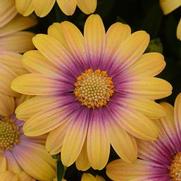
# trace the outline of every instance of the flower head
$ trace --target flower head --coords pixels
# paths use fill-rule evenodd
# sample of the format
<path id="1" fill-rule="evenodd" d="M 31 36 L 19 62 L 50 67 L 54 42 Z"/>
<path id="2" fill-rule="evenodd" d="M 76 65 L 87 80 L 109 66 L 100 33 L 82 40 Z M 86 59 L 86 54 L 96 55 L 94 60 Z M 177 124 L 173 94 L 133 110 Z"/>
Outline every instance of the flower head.
<path id="1" fill-rule="evenodd" d="M 129 26 L 121 23 L 116 23 L 111 26 L 106 33 L 101 18 L 97 15 L 90 15 L 86 21 L 83 36 L 77 27 L 69 22 L 56 23 L 49 27 L 47 35 L 40 34 L 33 38 L 34 44 L 38 50 L 30 51 L 25 54 L 23 60 L 23 64 L 31 73 L 23 75 L 15 79 L 12 84 L 13 89 L 21 93 L 36 96 L 20 105 L 16 111 L 17 117 L 26 121 L 24 127 L 25 134 L 32 136 L 36 136 L 49 133 L 46 144 L 48 151 L 52 154 L 58 154 L 61 150 L 61 158 L 64 165 L 69 166 L 76 161 L 78 169 L 85 170 L 91 166 L 96 169 L 102 169 L 106 164 L 108 160 L 111 145 L 120 157 L 124 160 L 128 162 L 134 161 L 137 156 L 137 148 L 135 137 L 140 139 L 149 140 L 153 140 L 157 138 L 159 130 L 155 123 L 149 118 L 159 118 L 165 115 L 162 107 L 153 100 L 168 96 L 171 92 L 171 86 L 167 81 L 154 77 L 161 72 L 165 65 L 162 54 L 156 53 L 149 53 L 143 54 L 149 42 L 149 35 L 143 31 L 139 31 L 132 34 Z"/>
<path id="2" fill-rule="evenodd" d="M 17 7 L 18 12 L 25 16 L 27 16 L 31 14 L 34 10 L 38 16 L 43 17 L 47 15 L 51 10 L 56 2 L 57 2 L 61 10 L 67 15 L 72 15 L 75 11 L 77 5 L 83 13 L 88 14 L 92 13 L 95 11 L 97 4 L 97 0 L 46 0 L 46 3 L 44 3 L 44 0 L 28 0 L 30 1 L 24 0 L 15 0 L 16 4 L 16 9 Z"/>
<path id="3" fill-rule="evenodd" d="M 164 14 L 166 15 L 170 13 L 176 9 L 180 7 L 181 7 L 181 0 L 160 0 L 160 5 L 162 9 Z M 178 25 L 177 28 L 177 37 L 180 41 L 181 39 L 181 17 Z"/>
<path id="4" fill-rule="evenodd" d="M 175 181 L 179 181 L 181 178 L 181 119 L 181 95 L 180 93 L 176 99 L 174 109 L 170 104 L 166 103 L 161 104 L 163 108 L 164 108 L 166 112 L 166 116 L 159 121 L 158 123 L 160 126 L 161 131 L 158 140 L 151 143 L 145 142 L 140 142 L 139 147 L 139 156 L 138 154 L 139 159 L 133 164 L 125 164 L 120 160 L 116 160 L 107 165 L 107 173 L 110 178 L 114 180 L 122 180 L 126 181 L 137 180 L 142 181 L 147 180 L 154 181 L 158 180 L 171 181 L 169 180 Z"/>
<path id="5" fill-rule="evenodd" d="M 16 179 L 20 181 L 37 179 L 38 180 L 49 181 L 53 179 L 55 175 L 55 163 L 54 161 L 45 149 L 44 142 L 45 141 L 44 137 L 29 138 L 25 136 L 23 132 L 22 127 L 24 123 L 23 121 L 17 119 L 14 112 L 18 102 L 20 103 L 22 101 L 17 101 L 12 97 L 7 96 L 0 94 L 0 178 L 5 181 L 6 180 Z"/>
<path id="6" fill-rule="evenodd" d="M 9 50 L 22 53 L 28 50 L 33 49 L 32 38 L 34 35 L 33 33 L 26 31 L 21 31 L 33 26 L 37 23 L 36 19 L 32 17 L 23 17 L 19 15 L 17 15 L 17 12 L 15 8 L 14 0 L 6 0 L 0 2 L 0 53 L 5 50 Z"/>

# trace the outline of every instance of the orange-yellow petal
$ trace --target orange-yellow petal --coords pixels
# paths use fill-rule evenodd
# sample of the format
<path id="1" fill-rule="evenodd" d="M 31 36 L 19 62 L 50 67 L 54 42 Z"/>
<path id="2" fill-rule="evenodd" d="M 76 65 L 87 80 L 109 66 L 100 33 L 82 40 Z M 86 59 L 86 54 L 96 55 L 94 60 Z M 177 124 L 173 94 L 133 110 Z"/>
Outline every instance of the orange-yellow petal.
<path id="1" fill-rule="evenodd" d="M 181 6 L 181 1 L 179 0 L 160 0 L 160 5 L 164 13 L 164 14 L 168 14 L 173 11 L 177 8 Z"/>
<path id="2" fill-rule="evenodd" d="M 177 27 L 177 37 L 180 41 L 181 39 L 181 18 L 180 20 Z"/>
<path id="3" fill-rule="evenodd" d="M 95 169 L 96 169 L 100 170 L 104 168 L 108 161 L 110 150 L 110 142 L 109 140 L 107 128 L 101 119 L 93 119 L 92 118 L 91 123 L 89 126 L 87 138 L 87 150 L 89 162 L 91 166 Z"/>
<path id="4" fill-rule="evenodd" d="M 124 161 L 128 162 L 132 162 L 136 160 L 137 156 L 137 147 L 135 139 L 120 127 L 121 126 L 114 121 L 110 121 L 109 132 L 110 142 L 112 146 L 115 151 Z"/>
<path id="5" fill-rule="evenodd" d="M 34 9 L 33 4 L 33 0 L 15 0 L 16 6 L 17 11 L 21 14 L 25 16 L 26 16 L 30 15 L 33 11 Z"/>
<path id="6" fill-rule="evenodd" d="M 32 1 L 34 8 L 35 13 L 40 17 L 43 17 L 47 15 L 53 7 L 55 3 L 55 0 L 46 0 L 46 2 L 43 0 L 37 0 L 39 1 L 35 0 L 32 0 Z"/>
<path id="7" fill-rule="evenodd" d="M 77 4 L 81 11 L 85 13 L 86 14 L 94 13 L 95 9 L 96 11 L 97 4 L 97 0 L 77 0 Z"/>
<path id="8" fill-rule="evenodd" d="M 76 0 L 57 0 L 57 2 L 60 8 L 63 12 L 64 14 L 68 15 L 72 15 L 75 11 L 77 3 Z"/>

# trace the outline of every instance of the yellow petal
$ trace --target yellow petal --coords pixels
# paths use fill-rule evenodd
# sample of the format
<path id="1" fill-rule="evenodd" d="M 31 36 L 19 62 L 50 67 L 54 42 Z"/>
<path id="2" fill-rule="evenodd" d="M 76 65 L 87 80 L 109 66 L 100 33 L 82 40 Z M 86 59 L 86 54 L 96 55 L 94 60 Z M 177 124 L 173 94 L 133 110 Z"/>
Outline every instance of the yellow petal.
<path id="1" fill-rule="evenodd" d="M 71 56 L 70 55 L 69 53 L 63 46 L 59 41 L 52 37 L 48 35 L 41 34 L 37 34 L 33 39 L 33 42 L 35 46 L 51 63 L 60 68 L 64 68 L 70 61 Z M 49 46 L 46 45 L 48 44 Z"/>
<path id="2" fill-rule="evenodd" d="M 77 0 L 77 4 L 81 11 L 85 13 L 86 14 L 94 13 L 95 9 L 96 11 L 97 4 L 97 0 Z"/>
<path id="3" fill-rule="evenodd" d="M 9 117 L 10 115 L 14 113 L 15 104 L 14 103 L 14 98 L 4 95 L 0 93 L 0 115 L 3 116 Z"/>
<path id="4" fill-rule="evenodd" d="M 165 117 L 160 120 L 160 121 L 162 125 L 161 124 L 161 129 L 159 130 L 163 131 L 159 134 L 162 136 L 166 133 L 166 135 L 172 137 L 172 135 L 176 132 L 175 125 L 176 127 L 175 123 L 177 122 L 175 122 L 176 118 L 174 121 L 174 110 L 173 106 L 167 103 L 161 103 L 161 107 L 162 106 L 164 110 L 166 115 L 165 116 Z"/>
<path id="5" fill-rule="evenodd" d="M 31 117 L 33 115 L 44 110 L 49 110 L 54 109 L 59 106 L 58 102 L 56 98 L 57 97 L 48 97 L 40 96 L 36 96 L 30 99 L 29 99 L 21 104 L 17 107 L 15 112 L 18 119 L 25 120 L 25 121 Z M 32 106 L 33 104 L 33 108 Z"/>
<path id="6" fill-rule="evenodd" d="M 26 121 L 23 127 L 24 133 L 29 136 L 37 136 L 42 135 L 51 131 L 57 128 L 59 125 L 64 124 L 65 121 L 68 121 L 67 118 L 65 118 L 66 115 L 61 108 L 55 108 L 52 110 L 44 110 L 35 114 L 29 119 Z"/>
<path id="7" fill-rule="evenodd" d="M 115 58 L 115 60 L 122 64 L 122 68 L 126 68 L 133 64 L 133 63 L 139 59 L 146 49 L 148 45 L 149 41 L 149 35 L 144 31 L 137 31 L 132 34 L 122 43 L 120 45 L 117 49 L 117 50 L 114 55 L 113 58 Z"/>
<path id="8" fill-rule="evenodd" d="M 56 76 L 58 77 L 59 73 L 59 70 L 47 60 L 44 56 L 40 54 L 40 52 L 36 50 L 31 50 L 33 51 L 29 51 L 24 54 L 23 57 L 22 61 L 25 68 L 31 72 L 36 73 L 40 73 L 49 75 Z"/>
<path id="9" fill-rule="evenodd" d="M 90 167 L 90 165 L 87 154 L 87 141 L 85 141 L 83 147 L 79 156 L 76 161 L 76 167 L 78 170 L 85 171 L 89 169 Z"/>
<path id="10" fill-rule="evenodd" d="M 75 60 L 79 61 L 85 59 L 85 54 L 84 43 L 84 39 L 82 34 L 78 28 L 73 24 L 67 21 L 65 21 L 60 24 L 59 28 L 61 28 L 62 29 L 58 31 L 61 32 L 65 38 L 64 38 L 68 47 L 67 47 L 69 51 L 70 51 L 73 56 Z"/>
<path id="11" fill-rule="evenodd" d="M 83 112 L 84 113 L 79 113 L 81 114 L 85 114 L 85 116 L 83 115 L 80 117 L 78 117 L 76 116 L 77 121 L 73 120 L 72 121 L 67 129 L 67 132 L 65 136 L 61 152 L 61 159 L 63 164 L 68 167 L 69 166 L 73 164 L 78 157 L 82 149 L 87 133 L 88 123 L 86 119 L 88 117 L 86 117 L 87 115 Z"/>
<path id="12" fill-rule="evenodd" d="M 180 20 L 177 27 L 177 37 L 180 41 L 181 39 L 181 18 Z"/>
<path id="13" fill-rule="evenodd" d="M 37 0 L 39 1 L 35 0 L 32 0 L 33 2 L 34 9 L 36 14 L 40 17 L 43 17 L 47 15 L 53 7 L 55 3 L 55 0 L 46 0 L 46 4 L 44 0 Z"/>
<path id="14" fill-rule="evenodd" d="M 92 60 L 90 61 L 99 60 L 103 54 L 103 52 L 105 45 L 105 32 L 104 25 L 100 16 L 98 15 L 90 15 L 87 19 L 85 23 L 84 30 L 84 36 L 85 40 L 86 52 L 87 59 L 88 59 Z"/>
<path id="15" fill-rule="evenodd" d="M 179 0 L 160 0 L 160 5 L 164 13 L 164 14 L 168 14 L 173 11 L 177 8 L 181 6 L 181 1 Z"/>
<path id="16" fill-rule="evenodd" d="M 111 178 L 113 180 L 118 181 L 122 180 L 127 181 L 131 181 L 136 178 L 140 176 L 141 178 L 145 175 L 146 176 L 149 172 L 148 167 L 149 169 L 149 163 L 146 162 L 142 160 L 138 160 L 134 163 L 133 164 L 129 164 L 124 162 L 120 159 L 116 160 L 115 160 L 109 163 L 106 168 L 106 172 L 110 179 Z M 144 181 L 139 179 L 139 180 L 136 181 Z M 144 180 L 146 181 L 148 179 Z"/>
<path id="17" fill-rule="evenodd" d="M 6 158 L 5 158 L 3 153 L 0 152 L 0 173 L 6 171 L 7 167 L 7 163 Z"/>
<path id="18" fill-rule="evenodd" d="M 48 35 L 52 36 L 53 37 L 57 40 L 67 49 L 68 47 L 66 40 L 66 38 L 63 33 L 62 28 L 63 23 L 53 23 L 50 27 L 49 25 L 48 31 Z"/>
<path id="19" fill-rule="evenodd" d="M 106 34 L 106 48 L 105 52 L 109 52 L 110 56 L 112 56 L 112 52 L 113 54 L 124 40 L 126 40 L 131 34 L 131 28 L 129 26 L 122 23 L 113 23 L 115 24 L 111 25 Z"/>
<path id="20" fill-rule="evenodd" d="M 77 3 L 76 0 L 57 0 L 57 2 L 60 8 L 63 12 L 64 14 L 68 15 L 72 15 L 75 11 Z"/>
<path id="21" fill-rule="evenodd" d="M 45 149 L 44 146 L 37 144 L 31 142 L 21 141 L 21 144 L 20 144 L 14 148 L 13 154 L 19 164 L 24 170 L 26 173 L 38 180 L 53 180 L 53 179 L 55 176 L 55 163 L 54 161 Z M 38 162 L 38 166 L 37 168 L 37 164 Z"/>
<path id="22" fill-rule="evenodd" d="M 56 154 L 60 153 L 62 145 L 63 145 L 64 137 L 65 139 L 65 134 L 67 131 L 67 129 L 68 121 L 63 124 L 62 124 L 48 134 L 46 142 L 46 148 L 48 152 L 52 155 L 56 155 Z"/>
<path id="23" fill-rule="evenodd" d="M 34 35 L 33 33 L 22 31 L 24 32 L 17 32 L 7 36 L 3 37 L 1 37 L 0 45 L 2 49 L 3 49 L 16 52 L 22 53 L 28 50 L 34 49 L 34 47 L 32 43 L 32 39 Z M 18 41 L 18 45 L 17 43 Z"/>
<path id="24" fill-rule="evenodd" d="M 1 86 L 0 92 L 6 95 L 11 96 L 15 96 L 15 97 L 19 95 L 10 88 L 11 86 L 11 84 L 12 80 L 18 76 L 13 70 L 6 66 L 2 64 L 1 63 L 0 69 L 1 73 L 0 80 L 0 88 Z"/>
<path id="25" fill-rule="evenodd" d="M 131 81 L 127 83 L 125 83 L 125 85 L 127 84 L 127 91 L 130 93 L 134 93 L 132 94 L 137 95 L 145 97 L 151 99 L 158 99 L 163 98 L 170 95 L 172 92 L 172 87 L 170 83 L 162 79 L 158 78 L 146 78 L 144 79 L 137 80 L 135 81 Z"/>
<path id="26" fill-rule="evenodd" d="M 15 181 L 19 181 L 19 179 L 17 175 L 11 172 L 7 171 L 0 174 L 1 181 L 10 181 L 8 180 Z"/>
<path id="27" fill-rule="evenodd" d="M 112 146 L 115 151 L 124 161 L 128 162 L 132 162 L 136 160 L 137 156 L 137 147 L 135 139 L 120 127 L 116 122 L 110 121 L 109 132 L 110 141 Z"/>
<path id="28" fill-rule="evenodd" d="M 94 176 L 90 174 L 86 173 L 85 172 L 82 176 L 81 181 L 96 181 Z"/>
<path id="29" fill-rule="evenodd" d="M 22 60 L 22 55 L 21 55 L 17 53 L 6 51 L 4 51 L 0 53 L 0 64 L 4 65 L 9 68 L 14 72 L 19 75 L 24 74 L 26 72 L 22 64 L 21 58 Z"/>
<path id="30" fill-rule="evenodd" d="M 36 73 L 32 73 L 30 74 L 25 74 L 21 76 L 18 77 L 12 81 L 12 86 L 11 84 L 12 89 L 20 93 L 28 95 L 56 95 L 59 91 L 59 86 L 58 88 L 59 83 L 60 82 L 56 80 L 51 77 L 46 76 L 41 74 Z"/>
<path id="31" fill-rule="evenodd" d="M 33 4 L 33 0 L 15 0 L 16 6 L 16 8 L 19 13 L 25 15 L 23 16 L 27 16 L 31 14 L 32 13 L 34 9 Z"/>
<path id="32" fill-rule="evenodd" d="M 36 181 L 34 179 L 24 172 L 23 171 L 19 174 L 18 175 L 21 181 L 22 180 L 23 181 L 23 180 L 26 181 Z"/>
<path id="33" fill-rule="evenodd" d="M 108 161 L 110 150 L 110 143 L 107 131 L 107 129 L 103 123 L 103 120 L 94 118 L 91 120 L 91 124 L 89 126 L 87 138 L 87 149 L 89 162 L 91 166 L 95 169 L 96 169 L 100 170 L 104 168 Z"/>
<path id="34" fill-rule="evenodd" d="M 10 151 L 6 151 L 6 156 L 8 168 L 8 171 L 10 171 L 14 173 L 19 174 L 21 171 L 22 170 L 18 164 L 16 160 Z"/>
<path id="35" fill-rule="evenodd" d="M 155 76 L 159 74 L 165 67 L 166 63 L 165 64 L 164 58 L 162 54 L 158 53 L 154 52 L 156 53 L 146 53 L 137 61 L 128 69 L 130 69 L 130 73 L 133 73 L 134 76 L 138 76 L 136 75 L 143 76 Z"/>
<path id="36" fill-rule="evenodd" d="M 145 115 L 152 119 L 158 119 L 164 117 L 166 115 L 165 111 L 162 106 L 155 102 L 151 100 L 145 99 L 143 99 L 139 97 L 137 98 L 133 98 L 124 100 L 124 103 L 122 104 L 128 105 L 132 108 L 139 111 L 140 113 L 140 111 Z"/>
<path id="37" fill-rule="evenodd" d="M 17 9 L 16 11 L 14 0 L 2 0 L 4 1 L 0 1 L 0 28 L 1 28 L 5 25 L 15 17 L 17 13 Z"/>
<path id="38" fill-rule="evenodd" d="M 178 134 L 180 134 L 181 126 L 181 94 L 180 92 L 176 98 L 174 106 L 174 113 L 175 125 L 178 132 Z"/>
<path id="39" fill-rule="evenodd" d="M 147 140 L 154 140 L 158 137 L 159 131 L 158 127 L 154 123 L 153 121 L 147 118 L 147 117 L 140 113 L 136 111 L 127 109 L 121 109 L 120 111 L 124 113 L 125 114 L 119 114 L 121 115 L 119 123 L 124 129 L 132 135 L 140 139 Z"/>
<path id="40" fill-rule="evenodd" d="M 3 27 L 0 30 L 0 37 L 6 36 L 13 33 L 23 30 L 24 30 L 33 26 L 37 24 L 37 20 L 33 17 L 24 17 L 19 15 L 18 14 L 15 18 Z"/>

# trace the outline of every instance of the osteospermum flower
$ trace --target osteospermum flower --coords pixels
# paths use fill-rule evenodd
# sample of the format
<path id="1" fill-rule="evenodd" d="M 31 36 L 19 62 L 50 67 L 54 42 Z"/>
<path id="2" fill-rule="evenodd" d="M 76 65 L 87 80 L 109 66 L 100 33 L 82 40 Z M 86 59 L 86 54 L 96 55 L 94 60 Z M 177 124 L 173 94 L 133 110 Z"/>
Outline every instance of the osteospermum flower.
<path id="1" fill-rule="evenodd" d="M 137 180 L 142 181 L 181 181 L 181 94 L 179 94 L 176 100 L 174 108 L 168 103 L 161 103 L 162 107 L 166 110 L 166 117 L 161 119 L 160 124 L 161 132 L 158 140 L 151 143 L 145 142 L 141 142 L 139 148 L 139 159 L 133 164 L 126 164 L 119 160 L 114 161 L 107 166 L 107 173 L 110 178 L 116 181 L 124 180 L 125 181 Z"/>
<path id="2" fill-rule="evenodd" d="M 15 0 L 16 4 L 16 9 L 17 7 L 18 12 L 25 16 L 27 16 L 31 14 L 34 10 L 38 16 L 43 17 L 47 15 L 51 10 L 56 2 L 57 2 L 60 8 L 63 12 L 63 13 L 67 15 L 72 15 L 75 11 L 77 5 L 83 13 L 88 14 L 92 13 L 95 11 L 97 4 L 97 0 L 46 0 L 46 3 L 44 3 L 44 0 L 22 0 Z"/>
<path id="3" fill-rule="evenodd" d="M 87 173 L 84 173 L 82 176 L 81 181 L 105 181 L 103 177 L 97 175 L 95 176 L 92 175 Z"/>
<path id="4" fill-rule="evenodd" d="M 30 51 L 25 54 L 23 60 L 24 66 L 32 73 L 23 75 L 15 79 L 12 84 L 12 88 L 21 93 L 36 96 L 19 106 L 16 112 L 18 117 L 26 121 L 24 128 L 25 134 L 31 136 L 36 136 L 49 133 L 46 144 L 48 151 L 52 154 L 58 154 L 61 150 L 61 158 L 64 165 L 69 166 L 76 161 L 78 169 L 85 170 L 91 166 L 95 169 L 102 169 L 106 164 L 108 160 L 111 145 L 120 157 L 129 162 L 135 160 L 137 156 L 137 149 L 136 142 L 134 137 L 146 140 L 152 140 L 157 138 L 159 130 L 155 123 L 148 118 L 156 118 L 164 116 L 164 112 L 161 106 L 153 101 L 167 96 L 171 93 L 171 86 L 167 81 L 153 77 L 161 72 L 165 65 L 162 54 L 156 53 L 149 53 L 142 55 L 146 48 L 149 42 L 149 35 L 143 31 L 139 31 L 132 34 L 129 26 L 121 23 L 116 23 L 112 25 L 106 33 L 100 16 L 96 15 L 90 15 L 86 22 L 83 36 L 77 27 L 69 22 L 56 23 L 49 27 L 48 31 L 48 35 L 40 34 L 33 38 L 34 44 L 38 50 Z"/>
<path id="5" fill-rule="evenodd" d="M 14 0 L 4 0 L 0 1 L 0 54 L 2 50 L 9 50 L 22 53 L 33 48 L 32 39 L 34 35 L 33 33 L 26 31 L 21 31 L 33 26 L 37 23 L 36 19 L 32 17 L 25 17 L 18 15 L 16 10 Z"/>
<path id="6" fill-rule="evenodd" d="M 160 4 L 164 14 L 166 15 L 170 13 L 176 9 L 180 7 L 181 7 L 181 0 L 160 0 Z M 177 33 L 177 37 L 180 41 L 181 39 L 181 17 L 179 23 L 177 27 L 177 31 L 176 35 Z"/>
<path id="7" fill-rule="evenodd" d="M 21 102 L 20 100 L 14 100 L 14 98 L 0 94 L 0 175 L 1 181 L 13 180 L 22 181 L 31 181 L 35 180 L 48 181 L 52 181 L 55 175 L 55 163 L 54 161 L 45 149 L 44 142 L 44 137 L 29 138 L 24 135 L 22 128 L 24 122 L 17 119 L 14 112 L 17 104 Z"/>

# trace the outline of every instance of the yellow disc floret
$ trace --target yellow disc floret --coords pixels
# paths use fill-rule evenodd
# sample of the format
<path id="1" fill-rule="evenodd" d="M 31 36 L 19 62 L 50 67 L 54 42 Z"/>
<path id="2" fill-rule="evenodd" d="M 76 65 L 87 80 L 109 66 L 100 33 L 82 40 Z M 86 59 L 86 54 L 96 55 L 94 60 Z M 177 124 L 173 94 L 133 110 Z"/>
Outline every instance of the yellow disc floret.
<path id="1" fill-rule="evenodd" d="M 102 71 L 98 69 L 94 71 L 93 69 L 87 69 L 87 70 L 77 77 L 77 79 L 74 85 L 75 85 L 74 93 L 76 98 L 81 104 L 86 106 L 89 108 L 99 108 L 105 106 L 106 106 L 114 92 L 114 85 L 111 77 L 109 77 L 106 71 Z"/>
<path id="2" fill-rule="evenodd" d="M 170 176 L 172 181 L 181 181 L 181 152 L 180 152 L 176 154 L 174 158 L 170 167 Z"/>
<path id="3" fill-rule="evenodd" d="M 19 132 L 17 127 L 14 123 L 9 120 L 4 119 L 0 119 L 0 150 L 6 150 L 11 148 L 16 144 L 18 143 L 19 137 Z"/>

